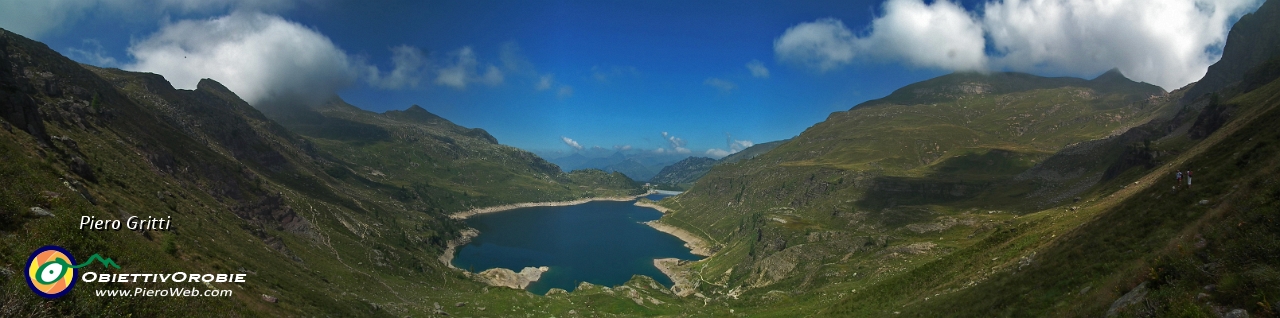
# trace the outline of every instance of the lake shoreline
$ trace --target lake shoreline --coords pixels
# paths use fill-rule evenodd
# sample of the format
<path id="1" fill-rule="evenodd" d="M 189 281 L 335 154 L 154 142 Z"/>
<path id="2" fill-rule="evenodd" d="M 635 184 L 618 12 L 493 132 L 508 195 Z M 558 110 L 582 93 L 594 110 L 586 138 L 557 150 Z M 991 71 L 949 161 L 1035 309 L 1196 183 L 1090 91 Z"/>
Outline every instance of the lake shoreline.
<path id="1" fill-rule="evenodd" d="M 636 206 L 650 208 L 657 210 L 664 214 L 670 213 L 672 210 L 668 208 L 653 203 L 637 201 L 634 205 Z"/>
<path id="2" fill-rule="evenodd" d="M 673 284 L 670 290 L 680 297 L 685 297 L 697 293 L 697 282 L 691 278 L 689 274 L 686 270 L 679 268 L 686 261 L 675 258 L 662 258 L 653 260 L 653 264 L 661 272 L 672 280 Z"/>
<path id="3" fill-rule="evenodd" d="M 460 269 L 452 265 L 452 260 L 455 256 L 457 249 L 458 248 L 469 243 L 471 239 L 479 235 L 478 229 L 468 228 L 462 230 L 459 237 L 447 242 L 447 249 L 439 256 L 439 260 L 451 269 L 460 270 L 466 273 L 470 274 L 470 272 L 465 270 Z"/>
<path id="4" fill-rule="evenodd" d="M 658 192 L 652 190 L 644 193 L 632 196 L 608 197 L 596 197 L 567 201 L 536 202 L 518 203 L 478 208 L 451 214 L 449 218 L 463 220 L 476 215 L 500 212 L 529 207 L 543 207 L 566 206 L 577 205 L 595 201 L 631 201 L 648 195 L 657 194 Z"/>
<path id="5" fill-rule="evenodd" d="M 683 229 L 664 223 L 659 220 L 655 220 L 642 223 L 660 231 L 676 237 L 685 243 L 685 247 L 689 248 L 691 254 L 705 257 L 709 257 L 713 254 L 710 248 L 711 245 L 701 238 Z"/>
<path id="6" fill-rule="evenodd" d="M 473 209 L 449 215 L 452 219 L 463 220 L 476 215 L 494 213 L 529 207 L 546 207 L 579 205 L 595 201 L 629 201 L 653 194 L 668 194 L 651 190 L 641 194 L 632 196 L 610 197 L 596 197 L 567 201 L 517 203 Z M 475 237 L 480 234 L 478 230 L 469 227 L 464 229 L 459 237 L 449 241 L 446 250 L 438 259 L 450 268 L 463 271 L 467 276 L 475 278 L 492 286 L 502 286 L 520 289 L 509 284 L 498 283 L 499 279 L 485 279 L 489 276 L 519 276 L 524 273 L 504 273 L 511 270 L 506 270 L 501 273 L 474 273 L 455 267 L 452 263 L 458 249 L 467 244 Z M 683 229 L 663 223 L 659 219 L 642 223 L 658 231 L 674 236 L 684 242 L 684 246 L 689 249 L 691 254 L 708 257 L 713 254 L 710 249 L 711 245 L 701 238 Z M 673 258 L 668 259 L 654 259 L 654 266 L 677 286 L 682 287 L 677 289 L 687 294 L 696 291 L 696 285 L 692 284 L 687 274 L 676 268 L 680 260 Z M 637 202 L 633 205 L 654 209 L 665 215 L 673 211 L 669 208 L 646 202 Z M 515 285 L 527 288 L 527 283 Z M 529 283 L 538 280 L 534 278 Z"/>

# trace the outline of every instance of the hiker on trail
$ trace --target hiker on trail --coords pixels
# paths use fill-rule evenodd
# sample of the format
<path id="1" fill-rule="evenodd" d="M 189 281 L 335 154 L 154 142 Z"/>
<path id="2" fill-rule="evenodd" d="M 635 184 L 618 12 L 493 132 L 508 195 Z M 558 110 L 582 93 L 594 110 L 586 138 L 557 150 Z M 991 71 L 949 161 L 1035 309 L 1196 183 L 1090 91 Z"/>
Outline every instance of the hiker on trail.
<path id="1" fill-rule="evenodd" d="M 1181 183 L 1183 175 L 1182 171 L 1177 171 L 1176 175 L 1176 179 L 1175 186 Z"/>
<path id="2" fill-rule="evenodd" d="M 1190 188 L 1192 180 L 1191 179 L 1192 172 L 1189 169 L 1186 173 L 1187 184 L 1188 188 Z"/>

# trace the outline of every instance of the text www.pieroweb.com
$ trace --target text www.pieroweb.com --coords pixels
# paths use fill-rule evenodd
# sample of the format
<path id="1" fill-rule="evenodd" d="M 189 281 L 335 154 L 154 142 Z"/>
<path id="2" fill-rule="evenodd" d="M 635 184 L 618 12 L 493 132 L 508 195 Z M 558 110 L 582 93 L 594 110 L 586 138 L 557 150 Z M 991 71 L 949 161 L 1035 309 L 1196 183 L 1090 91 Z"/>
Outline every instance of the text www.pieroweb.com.
<path id="1" fill-rule="evenodd" d="M 206 289 L 202 290 L 194 287 L 188 288 L 173 287 L 175 288 L 155 289 L 140 288 L 126 289 L 110 289 L 96 290 L 95 295 L 101 297 L 230 297 L 234 291 L 226 289 Z"/>

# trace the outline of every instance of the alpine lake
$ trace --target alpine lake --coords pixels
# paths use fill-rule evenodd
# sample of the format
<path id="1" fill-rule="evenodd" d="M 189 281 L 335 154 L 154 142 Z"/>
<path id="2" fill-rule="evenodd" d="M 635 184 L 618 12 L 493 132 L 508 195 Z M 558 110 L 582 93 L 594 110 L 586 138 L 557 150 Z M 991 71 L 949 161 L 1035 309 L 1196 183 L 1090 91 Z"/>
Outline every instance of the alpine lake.
<path id="1" fill-rule="evenodd" d="M 578 205 L 547 207 L 531 207 L 471 216 L 465 222 L 481 232 L 470 243 L 460 247 L 453 261 L 453 266 L 476 273 L 493 268 L 506 268 L 518 272 L 525 267 L 547 266 L 551 269 L 527 287 L 530 292 L 541 295 L 554 287 L 572 291 L 581 281 L 603 286 L 620 286 L 634 275 L 646 275 L 670 288 L 672 281 L 654 266 L 653 260 L 661 258 L 699 259 L 677 238 L 641 223 L 659 219 L 663 213 L 651 208 L 635 206 L 634 201 L 593 201 Z M 653 194 L 646 197 L 656 202 L 667 195 Z"/>

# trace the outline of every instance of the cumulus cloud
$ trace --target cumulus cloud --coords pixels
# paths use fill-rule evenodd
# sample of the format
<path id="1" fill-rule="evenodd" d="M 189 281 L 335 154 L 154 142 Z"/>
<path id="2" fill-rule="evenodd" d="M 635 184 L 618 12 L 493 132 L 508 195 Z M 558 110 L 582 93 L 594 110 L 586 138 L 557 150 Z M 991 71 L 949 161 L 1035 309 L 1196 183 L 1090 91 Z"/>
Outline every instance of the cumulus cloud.
<path id="1" fill-rule="evenodd" d="M 707 78 L 704 82 L 704 84 L 718 89 L 725 93 L 730 92 L 737 88 L 737 85 L 733 82 L 717 78 Z"/>
<path id="2" fill-rule="evenodd" d="M 80 48 L 68 48 L 69 57 L 80 62 L 101 67 L 115 67 L 119 66 L 119 62 L 113 57 L 107 55 L 99 41 L 91 39 L 82 40 L 82 44 Z"/>
<path id="3" fill-rule="evenodd" d="M 728 146 L 733 154 L 734 153 L 744 150 L 754 145 L 753 141 L 747 140 L 734 140 L 730 135 L 728 142 Z"/>
<path id="4" fill-rule="evenodd" d="M 1091 75 L 1116 67 L 1133 79 L 1155 84 L 1169 91 L 1202 78 L 1208 67 L 1221 57 L 1218 53 L 1225 42 L 1230 22 L 1260 6 L 1261 0 L 1213 0 L 1193 1 L 1135 0 L 1122 3 L 1114 1 L 1039 1 L 1008 0 L 987 4 L 982 21 L 991 39 L 991 44 L 1000 55 L 995 61 L 1000 67 L 1017 70 L 1061 72 L 1077 75 Z"/>
<path id="5" fill-rule="evenodd" d="M 802 65 L 821 72 L 829 71 L 852 62 L 856 56 L 864 54 L 876 59 L 899 60 L 915 66 L 932 67 L 955 70 L 976 70 L 985 68 L 986 64 L 982 26 L 961 6 L 945 0 L 925 4 L 919 0 L 890 0 L 884 3 L 884 15 L 874 19 L 866 36 L 858 37 L 839 20 L 828 18 L 800 24 L 790 28 L 774 42 L 775 55 L 781 60 Z"/>
<path id="6" fill-rule="evenodd" d="M 77 20 L 97 4 L 91 1 L 69 0 L 33 0 L 29 1 L 6 1 L 0 2 L 0 27 L 30 38 L 38 39 L 45 35 L 70 22 Z"/>
<path id="7" fill-rule="evenodd" d="M 161 0 L 157 1 L 135 0 L 13 0 L 0 2 L 0 27 L 34 39 L 39 39 L 51 32 L 55 32 L 89 14 L 100 14 L 116 16 L 123 16 L 135 21 L 145 21 L 167 16 L 171 14 L 221 13 L 233 10 L 268 12 L 276 12 L 294 8 L 298 1 L 292 0 Z"/>
<path id="8" fill-rule="evenodd" d="M 868 52 L 873 56 L 884 59 L 899 59 L 915 66 L 932 67 L 954 70 L 980 70 L 986 68 L 986 56 L 984 50 L 983 28 L 968 11 L 956 4 L 946 0 L 937 1 L 927 5 L 919 0 L 890 0 L 884 4 L 884 15 L 875 19 L 871 26 L 871 34 L 864 38 L 860 38 L 857 44 L 861 50 Z"/>
<path id="9" fill-rule="evenodd" d="M 857 39 L 853 34 L 841 21 L 831 18 L 827 18 L 801 24 L 788 28 L 783 35 L 774 41 L 774 48 L 775 54 L 779 60 L 802 65 L 821 72 L 825 72 L 850 63 L 853 59 L 857 50 Z"/>
<path id="10" fill-rule="evenodd" d="M 392 54 L 393 69 L 385 74 L 373 66 L 367 66 L 367 76 L 366 81 L 372 86 L 387 89 L 398 89 L 406 87 L 417 87 L 421 79 L 427 71 L 428 63 L 424 53 L 420 49 L 406 45 L 402 45 L 391 48 Z"/>
<path id="11" fill-rule="evenodd" d="M 435 82 L 438 84 L 455 88 L 456 89 L 465 89 L 470 83 L 480 83 L 494 86 L 502 83 L 504 79 L 503 73 L 497 66 L 491 65 L 484 67 L 480 67 L 479 63 L 471 47 L 467 46 L 460 49 L 450 54 L 450 61 L 439 70 Z"/>
<path id="12" fill-rule="evenodd" d="M 563 136 L 562 137 L 562 141 L 567 145 L 575 149 L 576 150 L 580 151 L 584 149 L 584 147 L 582 146 L 576 141 L 570 138 Z"/>
<path id="13" fill-rule="evenodd" d="M 731 154 L 731 153 L 725 150 L 719 149 L 709 149 L 704 153 L 708 156 L 717 159 L 722 158 Z"/>
<path id="14" fill-rule="evenodd" d="M 127 51 L 136 61 L 123 67 L 130 70 L 157 73 L 165 76 L 176 88 L 193 89 L 201 78 L 211 78 L 220 82 L 251 104 L 278 102 L 312 104 L 320 102 L 358 78 L 358 69 L 347 55 L 323 35 L 312 29 L 276 16 L 260 13 L 237 12 L 220 18 L 204 20 L 186 20 L 164 25 L 159 31 L 132 45 Z"/>
<path id="15" fill-rule="evenodd" d="M 664 131 L 662 134 L 663 138 L 668 141 L 671 148 L 670 152 L 674 153 L 683 154 L 688 154 L 692 151 L 684 146 L 688 143 L 683 139 L 675 136 Z M 663 153 L 665 151 L 656 151 L 659 153 Z M 664 148 L 659 148 L 660 150 Z"/>
<path id="16" fill-rule="evenodd" d="M 749 70 L 753 77 L 760 78 L 770 78 L 770 73 L 769 71 L 760 60 L 753 60 L 749 62 L 744 66 Z"/>
<path id="17" fill-rule="evenodd" d="M 726 146 L 729 150 L 717 149 L 713 148 L 706 151 L 706 154 L 714 158 L 719 158 L 739 152 L 754 145 L 753 141 L 747 140 L 736 140 L 731 135 L 726 133 Z"/>
<path id="18" fill-rule="evenodd" d="M 780 60 L 822 72 L 833 70 L 862 57 L 870 60 L 897 61 L 913 66 L 957 70 L 1007 70 L 1090 76 L 1117 67 L 1127 76 L 1171 90 L 1201 78 L 1208 67 L 1218 59 L 1231 22 L 1260 5 L 1260 0 L 1211 0 L 1189 1 L 1147 0 L 1115 1 L 1072 0 L 1049 1 L 1009 0 L 989 1 L 977 11 L 971 12 L 948 0 L 940 0 L 927 5 L 921 0 L 889 0 L 883 4 L 883 12 L 858 36 L 837 19 L 822 19 L 793 26 L 774 41 L 775 56 Z"/>

